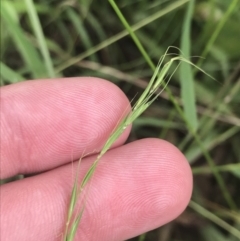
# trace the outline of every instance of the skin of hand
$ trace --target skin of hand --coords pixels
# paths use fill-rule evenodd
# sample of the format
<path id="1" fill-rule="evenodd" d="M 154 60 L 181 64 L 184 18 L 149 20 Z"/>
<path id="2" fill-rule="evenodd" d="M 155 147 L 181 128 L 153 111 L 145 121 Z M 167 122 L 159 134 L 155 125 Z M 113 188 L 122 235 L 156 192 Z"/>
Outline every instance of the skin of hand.
<path id="1" fill-rule="evenodd" d="M 86 153 L 93 154 L 82 159 L 79 174 L 79 182 L 96 157 L 96 152 L 100 150 L 112 131 L 119 121 L 130 104 L 123 92 L 116 86 L 108 81 L 96 78 L 85 77 L 81 78 L 71 78 L 28 81 L 1 87 L 1 113 L 0 117 L 1 125 L 1 180 L 19 174 L 29 175 L 29 177 L 13 182 L 1 185 L 1 240 L 16 241 L 30 241 L 34 240 L 49 241 L 61 240 L 62 234 L 65 226 L 67 210 L 78 162 L 73 163 Z M 123 146 L 132 127 L 128 127 L 112 148 L 102 158 L 91 181 L 87 192 L 86 207 L 76 235 L 76 240 L 92 241 L 122 241 L 161 226 L 174 219 L 183 212 L 189 202 L 192 191 L 192 175 L 188 162 L 181 152 L 171 144 L 165 141 L 152 138 L 139 140 Z"/>

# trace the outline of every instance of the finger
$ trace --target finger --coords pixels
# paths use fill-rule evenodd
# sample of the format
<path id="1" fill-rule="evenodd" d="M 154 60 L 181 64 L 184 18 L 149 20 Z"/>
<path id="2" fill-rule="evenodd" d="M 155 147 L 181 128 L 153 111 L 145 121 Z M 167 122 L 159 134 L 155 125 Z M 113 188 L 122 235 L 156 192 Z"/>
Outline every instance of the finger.
<path id="1" fill-rule="evenodd" d="M 138 141 L 110 150 L 101 160 L 87 191 L 86 207 L 77 234 L 76 240 L 98 241 L 121 241 L 158 227 L 174 219 L 184 210 L 190 199 L 192 188 L 192 180 L 191 171 L 185 157 L 173 146 L 167 142 L 154 139 L 147 139 Z M 1 186 L 2 210 L 2 234 L 3 240 L 44 240 L 48 241 L 59 240 L 64 229 L 66 221 L 66 214 L 73 182 L 72 168 L 70 164 L 43 174 Z M 91 156 L 81 163 L 80 175 L 81 178 L 95 158 Z"/>
<path id="2" fill-rule="evenodd" d="M 77 159 L 84 154 L 97 151 L 101 148 L 116 125 L 126 112 L 130 110 L 130 105 L 126 97 L 118 87 L 107 81 L 96 78 L 75 78 L 33 81 L 24 82 L 8 86 L 2 87 L 1 92 L 1 136 L 1 179 L 21 173 L 23 174 L 48 170 Z M 129 132 L 129 128 L 115 145 L 120 145 L 125 141 Z"/>

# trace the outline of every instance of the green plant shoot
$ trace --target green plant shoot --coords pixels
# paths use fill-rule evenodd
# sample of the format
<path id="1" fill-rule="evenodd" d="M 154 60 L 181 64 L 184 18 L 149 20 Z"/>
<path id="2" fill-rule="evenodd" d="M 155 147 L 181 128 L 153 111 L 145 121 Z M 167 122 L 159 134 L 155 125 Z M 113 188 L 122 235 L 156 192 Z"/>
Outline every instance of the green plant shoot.
<path id="1" fill-rule="evenodd" d="M 78 214 L 74 214 L 76 211 L 76 207 L 77 201 L 80 195 L 87 184 L 91 179 L 96 169 L 98 163 L 104 154 L 110 149 L 113 144 L 130 124 L 142 114 L 158 97 L 167 85 L 176 69 L 173 72 L 167 80 L 165 81 L 171 66 L 174 61 L 185 62 L 195 67 L 204 73 L 208 75 L 208 74 L 188 60 L 182 57 L 178 56 L 173 58 L 169 61 L 163 65 L 163 62 L 168 52 L 171 47 L 169 47 L 159 62 L 148 85 L 142 94 L 133 106 L 131 112 L 127 113 L 123 119 L 116 127 L 111 134 L 94 162 L 87 172 L 79 185 L 78 184 L 78 174 L 76 176 L 70 199 L 66 224 L 63 240 L 66 241 L 73 241 L 84 210 L 84 204 L 83 206 Z M 161 91 L 158 91 L 161 86 L 162 86 Z"/>

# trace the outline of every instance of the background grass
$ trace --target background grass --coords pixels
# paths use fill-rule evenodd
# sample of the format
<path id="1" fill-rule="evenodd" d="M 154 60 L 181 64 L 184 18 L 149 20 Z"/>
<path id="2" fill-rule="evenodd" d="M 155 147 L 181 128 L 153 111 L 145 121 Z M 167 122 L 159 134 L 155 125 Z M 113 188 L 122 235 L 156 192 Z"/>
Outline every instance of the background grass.
<path id="1" fill-rule="evenodd" d="M 166 91 L 160 97 L 134 124 L 129 141 L 147 137 L 164 138 L 179 147 L 187 157 L 194 174 L 194 189 L 191 203 L 185 212 L 176 220 L 158 229 L 131 240 L 151 241 L 156 240 L 167 241 L 226 240 L 231 241 L 240 240 L 240 137 L 240 43 L 240 0 L 208 0 L 204 1 L 172 0 L 167 1 L 153 0 L 119 0 L 115 3 L 122 17 L 115 12 L 108 1 L 86 0 L 19 0 L 1 0 L 1 84 L 8 84 L 30 79 L 66 76 L 98 76 L 114 82 L 126 93 L 130 100 L 145 88 L 160 57 L 171 44 L 182 49 L 184 57 L 188 57 L 217 80 L 215 81 L 183 63 L 173 77 Z M 129 26 L 123 25 L 123 15 Z M 202 56 L 202 58 L 190 56 Z"/>

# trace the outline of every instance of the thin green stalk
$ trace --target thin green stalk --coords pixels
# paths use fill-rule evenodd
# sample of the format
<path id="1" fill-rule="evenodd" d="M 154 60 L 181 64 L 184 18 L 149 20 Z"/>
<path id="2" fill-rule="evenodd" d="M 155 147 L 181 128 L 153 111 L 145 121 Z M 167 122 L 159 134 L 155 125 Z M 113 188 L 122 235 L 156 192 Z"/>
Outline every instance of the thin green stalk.
<path id="1" fill-rule="evenodd" d="M 228 232 L 236 237 L 240 240 L 240 231 L 235 228 L 227 223 L 211 212 L 206 209 L 195 202 L 191 200 L 189 206 L 198 213 L 202 216 L 208 219 L 216 224 L 227 231 Z"/>
<path id="2" fill-rule="evenodd" d="M 109 1 L 119 18 L 124 26 L 127 30 L 134 41 L 136 45 L 142 54 L 146 61 L 153 70 L 155 69 L 155 65 L 154 64 L 145 50 L 139 40 L 136 36 L 130 25 L 129 25 L 127 21 L 116 4 L 114 0 L 109 0 Z"/>
<path id="3" fill-rule="evenodd" d="M 218 172 L 234 172 L 239 171 L 240 174 L 240 163 L 235 163 L 237 164 L 228 164 L 219 166 L 215 166 L 215 170 Z M 211 170 L 206 166 L 202 167 L 198 167 L 192 168 L 192 171 L 194 175 L 201 174 L 211 174 Z"/>
<path id="4" fill-rule="evenodd" d="M 67 237 L 69 232 L 69 225 L 71 224 L 71 220 L 74 213 L 74 212 L 78 197 L 78 177 L 79 169 L 82 157 L 81 159 L 79 160 L 76 174 L 75 178 L 74 183 L 71 194 L 70 203 L 68 207 L 68 211 L 66 225 L 64 232 L 64 241 L 67 241 Z"/>
<path id="5" fill-rule="evenodd" d="M 203 143 L 204 147 L 209 151 L 218 145 L 225 142 L 233 136 L 240 132 L 240 127 L 236 126 L 232 126 L 232 127 L 228 129 L 222 133 L 217 135 L 213 134 L 212 136 L 209 135 L 210 138 L 206 138 Z M 196 145 L 191 145 L 188 150 L 185 154 L 189 161 L 191 163 L 198 158 L 201 154 L 201 150 L 197 149 L 196 150 Z"/>
<path id="6" fill-rule="evenodd" d="M 237 207 L 230 194 L 226 186 L 222 177 L 219 172 L 217 172 L 215 168 L 215 164 L 210 155 L 206 150 L 200 139 L 198 135 L 193 132 L 192 133 L 196 141 L 199 145 L 202 150 L 204 151 L 203 153 L 205 157 L 208 162 L 208 164 L 219 186 L 226 201 L 230 208 L 236 210 L 237 208 Z"/>

